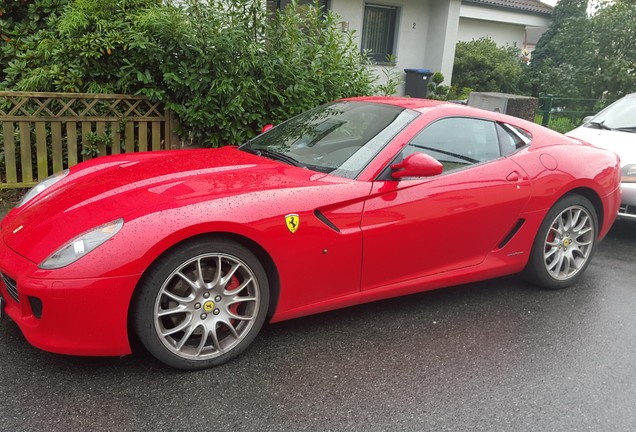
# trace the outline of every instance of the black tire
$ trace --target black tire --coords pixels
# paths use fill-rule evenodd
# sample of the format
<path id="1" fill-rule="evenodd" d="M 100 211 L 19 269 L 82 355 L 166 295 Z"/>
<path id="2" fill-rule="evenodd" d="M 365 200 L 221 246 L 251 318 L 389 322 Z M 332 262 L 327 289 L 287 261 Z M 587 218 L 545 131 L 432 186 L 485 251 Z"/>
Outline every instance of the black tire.
<path id="1" fill-rule="evenodd" d="M 236 242 L 217 238 L 185 242 L 169 251 L 156 261 L 146 273 L 137 290 L 131 322 L 138 337 L 151 354 L 162 362 L 176 368 L 188 370 L 199 370 L 223 364 L 245 351 L 259 332 L 266 318 L 269 301 L 269 291 L 268 280 L 263 266 L 251 251 Z"/>
<path id="2" fill-rule="evenodd" d="M 529 261 L 523 275 L 534 284 L 547 289 L 561 289 L 574 284 L 579 280 L 590 262 L 595 249 L 598 235 L 598 222 L 596 210 L 588 199 L 578 194 L 571 194 L 560 199 L 548 212 L 538 231 L 533 244 Z"/>

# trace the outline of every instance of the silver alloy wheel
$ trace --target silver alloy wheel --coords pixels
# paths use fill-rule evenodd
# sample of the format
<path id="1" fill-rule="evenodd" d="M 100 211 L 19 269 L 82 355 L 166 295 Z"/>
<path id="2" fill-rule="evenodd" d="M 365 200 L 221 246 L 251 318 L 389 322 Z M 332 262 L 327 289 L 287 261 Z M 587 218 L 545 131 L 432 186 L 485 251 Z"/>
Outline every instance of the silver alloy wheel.
<path id="1" fill-rule="evenodd" d="M 590 213 L 584 206 L 574 205 L 563 210 L 553 221 L 546 235 L 543 257 L 546 269 L 553 278 L 559 280 L 568 280 L 577 274 L 585 265 L 591 254 L 595 237 L 595 225 Z"/>
<path id="2" fill-rule="evenodd" d="M 208 253 L 191 258 L 180 265 L 166 278 L 156 298 L 154 308 L 154 317 L 155 329 L 160 340 L 167 349 L 181 358 L 196 360 L 203 360 L 218 357 L 231 350 L 248 334 L 258 316 L 260 300 L 260 291 L 257 278 L 251 268 L 238 257 L 222 253 Z"/>

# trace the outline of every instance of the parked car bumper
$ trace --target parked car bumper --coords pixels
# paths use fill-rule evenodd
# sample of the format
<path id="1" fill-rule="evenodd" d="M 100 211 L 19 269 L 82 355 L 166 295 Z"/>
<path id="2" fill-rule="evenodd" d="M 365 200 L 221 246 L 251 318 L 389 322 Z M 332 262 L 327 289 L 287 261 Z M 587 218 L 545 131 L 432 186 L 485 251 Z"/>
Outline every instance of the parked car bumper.
<path id="1" fill-rule="evenodd" d="M 624 182 L 621 184 L 622 196 L 621 204 L 618 215 L 618 218 L 623 219 L 627 219 L 636 220 L 636 183 L 626 183 Z"/>

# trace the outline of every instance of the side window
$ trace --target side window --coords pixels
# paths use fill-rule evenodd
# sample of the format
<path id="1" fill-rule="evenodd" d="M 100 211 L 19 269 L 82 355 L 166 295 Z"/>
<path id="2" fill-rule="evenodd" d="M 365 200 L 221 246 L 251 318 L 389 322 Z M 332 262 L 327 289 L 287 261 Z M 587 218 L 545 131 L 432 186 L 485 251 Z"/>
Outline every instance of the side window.
<path id="1" fill-rule="evenodd" d="M 405 157 L 413 153 L 420 152 L 426 153 L 441 162 L 444 167 L 444 173 L 475 164 L 495 159 L 502 156 L 500 148 L 496 123 L 490 121 L 470 118 L 457 118 L 441 119 L 428 126 L 412 139 L 403 150 L 402 156 Z"/>
<path id="2" fill-rule="evenodd" d="M 531 140 L 531 137 L 528 132 L 522 130 L 507 124 L 497 124 L 497 131 L 500 142 L 501 153 L 503 156 L 507 156 L 513 153 L 517 150 L 529 144 Z"/>

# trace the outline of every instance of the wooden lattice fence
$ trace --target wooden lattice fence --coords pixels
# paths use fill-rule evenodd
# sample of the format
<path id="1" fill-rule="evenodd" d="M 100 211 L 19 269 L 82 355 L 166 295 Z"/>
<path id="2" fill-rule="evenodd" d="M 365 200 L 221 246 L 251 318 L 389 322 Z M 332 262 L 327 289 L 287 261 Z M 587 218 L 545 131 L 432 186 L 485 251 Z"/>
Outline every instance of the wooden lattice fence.
<path id="1" fill-rule="evenodd" d="M 54 173 L 96 156 L 133 152 L 177 148 L 179 144 L 170 112 L 161 105 L 141 96 L 105 94 L 0 92 L 0 167 L 0 181 L 3 188 L 29 187 Z"/>

